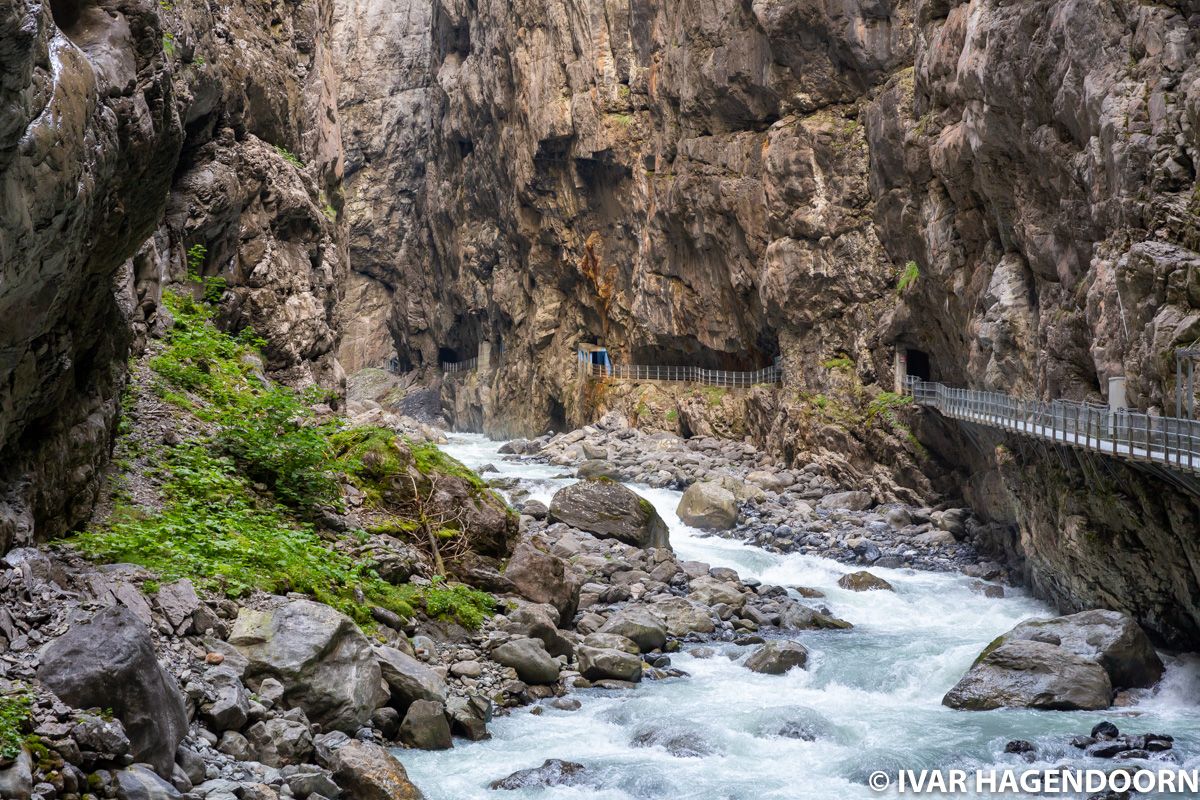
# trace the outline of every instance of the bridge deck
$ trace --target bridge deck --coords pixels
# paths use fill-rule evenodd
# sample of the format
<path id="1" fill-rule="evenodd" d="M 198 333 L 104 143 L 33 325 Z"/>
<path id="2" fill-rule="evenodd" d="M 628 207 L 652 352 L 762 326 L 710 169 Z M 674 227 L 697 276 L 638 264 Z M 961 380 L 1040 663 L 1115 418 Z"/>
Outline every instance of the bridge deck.
<path id="1" fill-rule="evenodd" d="M 1181 472 L 1200 474 L 1200 420 L 1158 416 L 1126 409 L 1114 411 L 1102 405 L 1069 401 L 1041 401 L 1017 398 L 999 393 L 946 387 L 942 384 L 910 379 L 907 387 L 916 404 L 933 408 L 946 417 L 996 428 L 1064 445 L 1083 449 L 1127 460 L 1159 464 Z"/>

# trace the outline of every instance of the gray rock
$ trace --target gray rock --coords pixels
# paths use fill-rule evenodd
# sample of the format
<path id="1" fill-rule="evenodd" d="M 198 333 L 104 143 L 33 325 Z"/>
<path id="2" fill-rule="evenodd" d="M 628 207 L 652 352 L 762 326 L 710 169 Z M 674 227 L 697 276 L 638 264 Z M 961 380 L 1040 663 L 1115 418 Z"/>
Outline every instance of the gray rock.
<path id="1" fill-rule="evenodd" d="M 494 790 L 517 790 L 544 787 L 581 785 L 586 782 L 587 770 L 582 764 L 556 759 L 548 759 L 539 767 L 519 770 L 506 777 L 492 782 L 488 787 Z"/>
<path id="2" fill-rule="evenodd" d="M 450 719 L 452 732 L 474 741 L 480 741 L 491 737 L 486 727 L 493 714 L 491 701 L 480 695 L 471 695 L 470 697 L 454 696 L 446 702 L 446 713 Z"/>
<path id="3" fill-rule="evenodd" d="M 521 541 L 514 551 L 503 573 L 520 595 L 536 603 L 548 603 L 559 611 L 559 625 L 569 621 L 577 609 L 582 582 L 565 560 L 548 552 L 548 548 L 536 539 Z"/>
<path id="4" fill-rule="evenodd" d="M 205 675 L 205 679 L 216 695 L 216 699 L 211 703 L 201 706 L 200 715 L 213 731 L 240 730 L 247 722 L 250 709 L 250 698 L 235 670 L 228 667 L 221 666 L 209 670 Z"/>
<path id="5" fill-rule="evenodd" d="M 288 765 L 301 763 L 309 759 L 313 751 L 313 739 L 308 725 L 281 717 L 255 723 L 244 733 L 256 761 L 277 768 Z"/>
<path id="6" fill-rule="evenodd" d="M 452 748 L 451 728 L 446 715 L 445 706 L 439 701 L 417 700 L 410 705 L 401 725 L 399 735 L 402 742 L 412 747 L 428 750 L 438 750 Z"/>
<path id="7" fill-rule="evenodd" d="M 1115 689 L 1142 688 L 1153 686 L 1162 678 L 1164 667 L 1147 635 L 1128 614 L 1105 610 L 1091 610 L 1055 618 L 1023 622 L 1001 638 L 1005 641 L 1016 639 L 1036 639 L 1040 637 L 1054 637 L 1060 646 L 1084 658 L 1096 661 L 1105 669 Z"/>
<path id="8" fill-rule="evenodd" d="M 716 530 L 729 530 L 736 526 L 738 515 L 737 499 L 732 492 L 716 482 L 699 482 L 691 485 L 683 494 L 676 511 L 682 521 L 697 528 Z"/>
<path id="9" fill-rule="evenodd" d="M 328 771 L 312 764 L 303 764 L 285 768 L 281 772 L 284 782 L 291 790 L 294 796 L 298 798 L 305 798 L 313 794 L 317 794 L 330 798 L 337 798 L 342 792 Z"/>
<path id="10" fill-rule="evenodd" d="M 573 645 L 556 626 L 558 619 L 558 610 L 548 604 L 539 604 L 519 603 L 517 607 L 507 614 L 502 625 L 503 631 L 541 640 L 550 656 L 573 655 Z"/>
<path id="11" fill-rule="evenodd" d="M 600 629 L 599 633 L 613 633 L 634 641 L 643 653 L 664 647 L 667 640 L 667 630 L 665 624 L 647 610 L 641 608 L 634 607 L 623 610 L 611 617 Z"/>
<path id="12" fill-rule="evenodd" d="M 118 800 L 177 800 L 182 797 L 177 789 L 146 766 L 136 764 L 128 768 L 115 772 Z"/>
<path id="13" fill-rule="evenodd" d="M 548 684 L 557 681 L 560 669 L 560 664 L 551 657 L 540 640 L 529 638 L 519 638 L 503 644 L 491 651 L 490 655 L 493 660 L 516 670 L 518 675 L 523 682 L 534 684 Z"/>
<path id="14" fill-rule="evenodd" d="M 611 480 L 619 480 L 621 476 L 618 469 L 611 462 L 601 459 L 590 459 L 584 461 L 577 469 L 576 474 L 580 479 L 593 480 L 604 478 Z"/>
<path id="15" fill-rule="evenodd" d="M 816 507 L 823 509 L 842 509 L 854 511 L 866 510 L 875 504 L 871 493 L 860 491 L 845 491 L 827 495 L 821 498 Z"/>
<path id="16" fill-rule="evenodd" d="M 893 586 L 887 581 L 868 572 L 862 570 L 842 575 L 837 582 L 839 586 L 845 589 L 858 592 L 878 590 L 894 591 Z"/>
<path id="17" fill-rule="evenodd" d="M 149 632 L 133 613 L 119 605 L 100 610 L 90 622 L 74 626 L 43 649 L 38 678 L 66 703 L 78 708 L 111 708 L 115 717 L 121 720 L 135 758 L 151 765 L 162 776 L 171 776 L 175 751 L 187 730 L 187 719 L 183 696 L 174 680 L 158 663 Z"/>
<path id="18" fill-rule="evenodd" d="M 246 679 L 252 686 L 255 679 L 274 678 L 286 687 L 284 702 L 304 709 L 310 719 L 326 728 L 355 731 L 369 721 L 373 711 L 388 700 L 382 686 L 380 666 L 368 640 L 348 617 L 325 605 L 308 600 L 293 600 L 264 611 L 242 608 L 228 640 L 247 658 Z"/>
<path id="19" fill-rule="evenodd" d="M 76 723 L 71 732 L 71 736 L 82 750 L 98 754 L 105 760 L 111 761 L 129 753 L 132 745 L 120 720 L 115 718 L 107 720 L 94 714 L 84 713 L 76 716 Z"/>
<path id="20" fill-rule="evenodd" d="M 1094 710 L 1106 708 L 1110 705 L 1113 693 L 1107 672 L 1096 661 L 1087 659 L 1056 645 L 1023 639 L 1015 639 L 989 646 L 964 676 L 943 698 L 943 704 L 956 709 L 985 710 L 1006 707 L 1030 708 L 1052 710 Z"/>
<path id="21" fill-rule="evenodd" d="M 808 657 L 808 650 L 797 642 L 781 640 L 775 640 L 762 645 L 755 650 L 745 661 L 745 666 L 752 671 L 763 674 L 776 675 L 784 674 L 794 668 L 806 668 Z"/>
<path id="22" fill-rule="evenodd" d="M 235 731 L 225 731 L 216 746 L 217 750 L 230 756 L 239 761 L 246 761 L 254 758 L 254 752 L 245 736 Z"/>
<path id="23" fill-rule="evenodd" d="M 0 768 L 0 798 L 15 800 L 30 800 L 34 787 L 32 770 L 33 766 L 32 759 L 28 750 L 22 747 L 13 762 L 6 767 Z"/>
<path id="24" fill-rule="evenodd" d="M 633 682 L 640 681 L 642 676 L 642 661 L 640 657 L 617 649 L 605 649 L 581 646 L 576 651 L 580 673 L 588 680 L 595 681 L 610 679 Z"/>
<path id="25" fill-rule="evenodd" d="M 192 617 L 202 604 L 190 580 L 182 579 L 161 585 L 153 600 L 177 634 L 187 634 L 192 627 Z"/>
<path id="26" fill-rule="evenodd" d="M 424 796 L 409 780 L 403 766 L 388 751 L 376 744 L 355 740 L 351 740 L 341 747 L 330 752 L 325 765 L 332 773 L 335 781 L 346 797 L 355 800 L 423 800 Z"/>
<path id="27" fill-rule="evenodd" d="M 392 705 L 403 713 L 411 703 L 419 700 L 444 701 L 447 693 L 445 682 L 437 673 L 411 656 L 391 647 L 376 647 L 374 652 L 379 664 L 382 676 L 390 692 Z"/>
<path id="28" fill-rule="evenodd" d="M 584 480 L 561 489 L 552 498 L 549 519 L 580 529 L 601 538 L 614 538 L 627 544 L 643 548 L 669 548 L 669 532 L 666 525 L 650 503 L 619 483 L 608 481 L 596 481 Z"/>

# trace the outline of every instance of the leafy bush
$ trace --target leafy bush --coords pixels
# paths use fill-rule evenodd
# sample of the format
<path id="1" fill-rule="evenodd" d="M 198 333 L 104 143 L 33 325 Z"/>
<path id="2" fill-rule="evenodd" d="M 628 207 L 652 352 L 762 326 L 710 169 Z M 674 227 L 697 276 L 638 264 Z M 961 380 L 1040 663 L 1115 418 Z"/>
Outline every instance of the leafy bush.
<path id="1" fill-rule="evenodd" d="M 440 576 L 432 579 L 431 584 L 424 592 L 424 603 L 426 612 L 429 616 L 442 619 L 453 619 L 470 629 L 477 629 L 495 609 L 495 600 L 491 595 L 476 589 L 460 584 L 448 586 Z"/>
<path id="2" fill-rule="evenodd" d="M 290 164 L 298 169 L 303 169 L 304 165 L 302 161 L 295 155 L 287 149 L 278 145 L 274 145 L 273 147 L 280 156 Z"/>
<path id="3" fill-rule="evenodd" d="M 0 759 L 7 761 L 13 759 L 19 754 L 25 739 L 23 730 L 31 715 L 32 699 L 29 694 L 23 692 L 0 697 Z"/>
<path id="4" fill-rule="evenodd" d="M 916 282 L 920 275 L 920 270 L 918 264 L 914 261 L 909 260 L 906 264 L 897 284 L 897 294 L 902 294 L 910 288 Z"/>
<path id="5" fill-rule="evenodd" d="M 164 298 L 176 321 L 168 334 L 166 350 L 151 360 L 151 368 L 177 388 L 192 393 L 201 403 L 195 403 L 177 394 L 163 393 L 164 399 L 179 400 L 202 419 L 219 424 L 215 442 L 221 450 L 235 457 L 249 476 L 270 486 L 281 500 L 297 508 L 310 509 L 318 505 L 340 506 L 340 492 L 332 467 L 329 436 L 334 430 L 332 424 L 315 424 L 310 404 L 324 399 L 321 390 L 298 392 L 286 386 L 265 386 L 256 373 L 261 360 L 255 350 L 256 338 L 252 333 L 236 338 L 217 329 L 211 319 L 212 309 L 189 298 L 167 294 Z"/>
<path id="6" fill-rule="evenodd" d="M 368 622 L 370 603 L 410 617 L 417 587 L 389 585 L 369 569 L 331 548 L 309 526 L 290 519 L 285 509 L 259 500 L 231 458 L 210 454 L 203 444 L 192 441 L 173 447 L 162 466 L 164 504 L 160 512 L 148 514 L 128 504 L 116 507 L 107 525 L 76 535 L 70 542 L 85 554 L 98 560 L 137 563 L 168 579 L 190 577 L 199 587 L 237 597 L 256 589 L 278 593 L 303 592 L 350 615 L 360 622 Z"/>
<path id="7" fill-rule="evenodd" d="M 854 368 L 854 361 L 847 356 L 844 355 L 828 359 L 822 362 L 822 366 L 827 369 L 834 370 L 849 370 Z"/>

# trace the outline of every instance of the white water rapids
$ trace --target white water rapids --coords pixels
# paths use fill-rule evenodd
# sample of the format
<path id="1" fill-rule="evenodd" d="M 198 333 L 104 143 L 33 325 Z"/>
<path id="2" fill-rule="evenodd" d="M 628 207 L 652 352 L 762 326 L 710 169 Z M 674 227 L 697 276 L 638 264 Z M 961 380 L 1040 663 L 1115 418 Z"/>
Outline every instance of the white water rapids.
<path id="1" fill-rule="evenodd" d="M 643 683 L 631 692 L 586 691 L 573 693 L 584 705 L 573 713 L 547 707 L 540 716 L 521 708 L 490 723 L 491 740 L 475 743 L 457 740 L 453 751 L 395 751 L 414 781 L 430 800 L 473 800 L 477 798 L 625 800 L 632 798 L 728 800 L 849 800 L 895 796 L 870 790 L 865 780 L 873 770 L 1026 767 L 1019 756 L 1002 753 L 1008 739 L 1028 739 L 1038 745 L 1039 763 L 1047 767 L 1069 761 L 1078 766 L 1111 766 L 1111 762 L 1083 760 L 1067 740 L 1107 718 L 1129 733 L 1158 732 L 1176 736 L 1176 750 L 1188 768 L 1200 768 L 1200 669 L 1195 661 L 1168 658 L 1168 672 L 1157 693 L 1134 707 L 1101 712 L 953 711 L 939 701 L 988 642 L 1026 617 L 1054 615 L 1050 608 L 1014 590 L 1005 599 L 989 599 L 969 589 L 970 579 L 958 575 L 872 568 L 894 585 L 897 591 L 856 593 L 839 589 L 836 579 L 853 568 L 826 559 L 797 555 L 780 556 L 722 538 L 706 537 L 681 522 L 675 514 L 680 492 L 632 487 L 652 502 L 670 527 L 671 543 L 679 558 L 704 561 L 771 584 L 808 586 L 822 590 L 832 613 L 855 624 L 854 630 L 801 632 L 794 636 L 810 650 L 809 668 L 778 676 L 758 675 L 738 663 L 750 649 L 718 644 L 718 655 L 704 660 L 673 653 L 672 664 L 691 674 L 689 678 Z M 534 498 L 548 503 L 553 493 L 574 479 L 554 478 L 565 471 L 551 465 L 505 461 L 498 444 L 480 436 L 459 434 L 443 449 L 474 469 L 491 462 L 503 476 L 522 478 Z M 487 784 L 520 769 L 539 766 L 548 757 L 580 762 L 593 774 L 592 785 L 493 792 Z M 710 756 L 676 757 L 660 747 L 634 745 L 637 736 L 651 730 L 678 733 Z M 816 736 L 812 742 L 777 735 L 784 723 L 800 725 Z"/>

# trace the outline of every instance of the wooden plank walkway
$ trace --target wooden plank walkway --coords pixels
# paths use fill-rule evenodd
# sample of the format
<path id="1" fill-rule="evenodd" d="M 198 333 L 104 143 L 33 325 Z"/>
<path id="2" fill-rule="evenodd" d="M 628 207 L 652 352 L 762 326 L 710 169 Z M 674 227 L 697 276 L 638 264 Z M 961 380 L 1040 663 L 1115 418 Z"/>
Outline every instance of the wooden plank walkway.
<path id="1" fill-rule="evenodd" d="M 1152 415 L 1128 409 L 1112 410 L 1102 405 L 1061 400 L 1045 401 L 1018 398 L 999 393 L 957 388 L 910 378 L 906 388 L 916 404 L 933 408 L 948 418 L 974 423 L 1130 461 L 1158 464 L 1180 472 L 1200 474 L 1200 420 Z"/>

